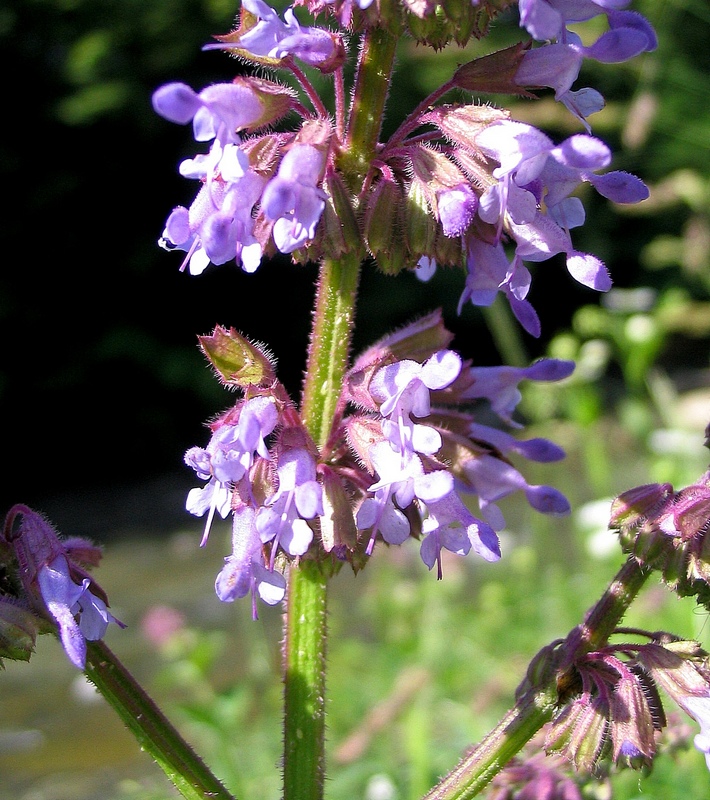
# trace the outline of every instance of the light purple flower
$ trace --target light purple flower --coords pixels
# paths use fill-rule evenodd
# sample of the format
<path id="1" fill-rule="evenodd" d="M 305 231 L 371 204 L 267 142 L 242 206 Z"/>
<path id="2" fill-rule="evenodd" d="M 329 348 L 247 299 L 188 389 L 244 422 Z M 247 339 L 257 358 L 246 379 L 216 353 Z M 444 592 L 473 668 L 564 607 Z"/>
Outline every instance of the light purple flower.
<path id="1" fill-rule="evenodd" d="M 243 176 L 228 183 L 221 179 L 207 182 L 202 187 L 190 208 L 176 207 L 169 216 L 159 243 L 166 250 L 180 249 L 187 253 L 180 270 L 187 266 L 191 275 L 200 275 L 210 263 L 219 265 L 234 259 L 240 262 L 243 270 L 250 273 L 255 271 L 261 263 L 262 247 L 254 236 L 253 208 L 259 200 L 266 180 L 254 172 L 248 170 Z"/>
<path id="2" fill-rule="evenodd" d="M 462 399 L 487 399 L 492 409 L 503 421 L 513 427 L 522 428 L 521 424 L 515 422 L 511 417 L 522 397 L 518 385 L 523 380 L 550 382 L 562 380 L 572 374 L 576 364 L 572 361 L 542 358 L 525 367 L 500 366 L 496 367 L 470 367 L 466 373 L 472 380 L 471 385 L 461 393 Z"/>
<path id="3" fill-rule="evenodd" d="M 374 400 L 380 405 L 379 410 L 383 417 L 388 417 L 394 413 L 410 413 L 419 418 L 428 416 L 430 412 L 430 390 L 439 390 L 449 385 L 458 377 L 462 364 L 460 356 L 452 350 L 440 350 L 422 364 L 411 360 L 403 360 L 380 368 L 375 374 L 370 384 L 370 391 Z"/>
<path id="4" fill-rule="evenodd" d="M 274 221 L 273 234 L 274 241 L 280 252 L 289 254 L 315 237 L 315 231 L 325 206 L 326 194 L 318 185 L 323 177 L 326 160 L 326 154 L 314 146 L 306 144 L 296 144 L 287 152 L 280 163 L 277 175 L 269 181 L 264 190 L 260 205 L 266 217 Z"/>
<path id="5" fill-rule="evenodd" d="M 415 423 L 411 417 L 424 418 L 430 414 L 430 391 L 446 388 L 458 377 L 462 364 L 460 356 L 452 350 L 440 350 L 422 364 L 411 360 L 405 360 L 384 366 L 375 373 L 370 383 L 369 390 L 374 401 L 379 404 L 379 411 L 383 418 L 382 432 L 393 448 L 401 454 L 415 452 L 431 455 L 437 452 L 441 446 L 441 436 L 433 427 Z"/>
<path id="6" fill-rule="evenodd" d="M 501 558 L 500 547 L 497 535 L 489 525 L 474 517 L 453 489 L 453 478 L 447 473 L 442 473 L 450 479 L 449 491 L 443 491 L 442 480 L 438 477 L 438 473 L 430 473 L 437 478 L 436 483 L 432 482 L 433 492 L 429 493 L 424 485 L 420 491 L 426 506 L 426 514 L 422 527 L 424 535 L 420 549 L 421 558 L 430 570 L 437 563 L 437 578 L 442 578 L 441 553 L 442 548 L 459 555 L 466 555 L 471 549 L 487 561 L 495 561 Z"/>
<path id="7" fill-rule="evenodd" d="M 242 5 L 247 11 L 258 19 L 256 25 L 241 35 L 237 41 L 230 43 L 208 44 L 202 49 L 225 49 L 236 48 L 245 50 L 258 57 L 265 57 L 279 60 L 292 55 L 310 66 L 318 66 L 330 60 L 335 53 L 335 42 L 332 34 L 325 29 L 301 26 L 291 7 L 284 12 L 284 22 L 280 19 L 276 11 L 262 0 L 243 0 Z"/>
<path id="8" fill-rule="evenodd" d="M 269 570 L 264 563 L 261 540 L 255 525 L 256 510 L 250 506 L 244 505 L 235 510 L 233 518 L 232 544 L 233 548 L 232 556 L 225 558 L 225 565 L 216 578 L 215 585 L 216 595 L 224 602 L 230 602 L 247 595 L 250 591 L 254 599 L 253 610 L 253 618 L 257 618 L 255 598 L 256 593 L 267 605 L 275 605 L 283 599 L 286 585 L 284 576 L 273 570 Z"/>
<path id="9" fill-rule="evenodd" d="M 274 429 L 278 420 L 278 414 L 274 401 L 268 396 L 259 396 L 246 401 L 240 410 L 237 424 L 222 424 L 216 428 L 206 448 L 196 447 L 190 448 L 185 455 L 185 463 L 194 469 L 199 478 L 208 481 L 204 486 L 190 490 L 186 503 L 187 510 L 197 516 L 208 514 L 201 545 L 205 546 L 215 511 L 225 518 L 231 509 L 231 492 L 233 484 L 242 479 L 253 464 L 255 453 L 265 459 L 270 456 L 264 440 Z"/>
<path id="10" fill-rule="evenodd" d="M 163 85 L 153 93 L 152 102 L 154 110 L 166 119 L 179 124 L 187 124 L 192 119 L 195 141 L 209 141 L 215 138 L 224 145 L 231 143 L 239 143 L 238 131 L 248 127 L 260 119 L 264 111 L 263 106 L 257 95 L 246 86 L 229 83 L 212 84 L 198 93 L 185 84 L 177 82 Z"/>
<path id="11" fill-rule="evenodd" d="M 52 562 L 41 567 L 37 576 L 40 592 L 47 609 L 58 625 L 62 645 L 71 662 L 80 669 L 84 668 L 86 656 L 86 640 L 93 641 L 102 638 L 110 621 L 125 627 L 109 613 L 104 602 L 90 591 L 90 578 L 84 578 L 81 584 L 74 583 L 67 558 L 59 553 Z"/>
<path id="12" fill-rule="evenodd" d="M 284 451 L 280 456 L 277 470 L 278 476 L 278 488 L 259 510 L 256 516 L 255 524 L 263 543 L 273 541 L 272 550 L 272 563 L 279 545 L 291 556 L 302 556 L 308 549 L 313 537 L 313 533 L 306 520 L 323 515 L 322 487 L 316 479 L 316 465 L 313 456 L 301 447 Z"/>
<path id="13" fill-rule="evenodd" d="M 420 487 L 427 487 L 430 497 L 432 490 L 432 481 L 438 479 L 449 481 L 451 476 L 442 471 L 435 472 L 436 478 L 432 479 L 425 475 L 421 460 L 414 452 L 409 451 L 397 452 L 388 441 L 383 440 L 370 447 L 368 454 L 378 478 L 367 490 L 374 495 L 365 499 L 358 510 L 356 520 L 357 527 L 361 530 L 371 530 L 371 537 L 366 549 L 367 554 L 371 554 L 377 533 L 381 534 L 384 540 L 390 544 L 402 544 L 410 535 L 410 525 L 402 510 L 410 506 L 419 493 Z M 449 490 L 449 482 L 441 487 L 442 494 Z"/>

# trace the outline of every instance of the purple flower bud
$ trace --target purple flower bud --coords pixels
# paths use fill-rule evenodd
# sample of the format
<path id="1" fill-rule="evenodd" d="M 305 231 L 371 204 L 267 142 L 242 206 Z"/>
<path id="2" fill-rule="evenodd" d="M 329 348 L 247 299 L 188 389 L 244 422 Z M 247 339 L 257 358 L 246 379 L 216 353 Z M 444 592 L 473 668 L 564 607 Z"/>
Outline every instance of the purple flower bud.
<path id="1" fill-rule="evenodd" d="M 461 235 L 471 223 L 478 206 L 478 199 L 467 182 L 450 189 L 445 190 L 439 193 L 437 199 L 439 218 L 446 236 L 451 237 Z"/>

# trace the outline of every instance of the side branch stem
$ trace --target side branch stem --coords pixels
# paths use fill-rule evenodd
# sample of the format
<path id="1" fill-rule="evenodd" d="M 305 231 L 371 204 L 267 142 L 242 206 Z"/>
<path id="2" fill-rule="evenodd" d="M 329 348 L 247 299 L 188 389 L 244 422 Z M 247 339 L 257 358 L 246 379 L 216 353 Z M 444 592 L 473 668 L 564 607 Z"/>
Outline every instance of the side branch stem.
<path id="1" fill-rule="evenodd" d="M 88 678 L 113 708 L 144 750 L 153 758 L 180 793 L 187 800 L 235 800 L 232 796 L 206 766 L 112 652 L 102 641 L 87 642 L 87 653 L 85 671 Z"/>
<path id="2" fill-rule="evenodd" d="M 553 716 L 558 704 L 557 684 L 565 682 L 565 673 L 574 670 L 575 658 L 604 646 L 619 624 L 651 572 L 641 567 L 634 558 L 629 558 L 619 570 L 599 600 L 586 614 L 584 622 L 573 629 L 554 654 L 550 670 L 535 670 L 545 676 L 521 694 L 516 704 L 493 730 L 460 761 L 458 765 L 431 790 L 423 800 L 469 800 L 479 794 L 493 778 Z"/>

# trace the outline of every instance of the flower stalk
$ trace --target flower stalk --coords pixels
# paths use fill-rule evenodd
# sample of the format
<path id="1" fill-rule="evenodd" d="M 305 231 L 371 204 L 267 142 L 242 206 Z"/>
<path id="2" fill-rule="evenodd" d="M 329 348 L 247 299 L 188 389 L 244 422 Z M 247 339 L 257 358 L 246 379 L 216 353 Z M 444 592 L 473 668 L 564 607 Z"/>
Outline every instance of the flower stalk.
<path id="1" fill-rule="evenodd" d="M 87 642 L 85 674 L 115 711 L 136 739 L 142 750 L 152 757 L 168 778 L 186 800 L 235 800 L 224 786 L 213 774 L 138 683 L 102 640 Z"/>
<path id="2" fill-rule="evenodd" d="M 652 571 L 643 568 L 634 558 L 629 558 L 620 569 L 599 600 L 588 612 L 583 623 L 572 630 L 560 648 L 555 650 L 544 649 L 541 665 L 536 658 L 531 665 L 524 691 L 520 694 L 515 704 L 488 735 L 446 776 L 425 796 L 424 800 L 468 800 L 478 795 L 507 764 L 553 716 L 559 706 L 559 694 L 570 681 L 576 659 L 584 654 L 603 647 L 614 632 Z"/>
<path id="3" fill-rule="evenodd" d="M 285 616 L 284 665 L 284 800 L 318 800 L 323 797 L 325 768 L 325 656 L 327 636 L 327 579 L 315 561 L 303 560 L 291 567 Z M 327 442 L 341 392 L 350 350 L 360 269 L 363 254 L 358 247 L 337 259 L 325 258 L 321 261 L 308 358 L 301 405 L 301 417 L 314 442 L 322 448 Z M 383 30 L 375 29 L 369 33 L 361 55 L 349 124 L 347 153 L 354 185 L 362 185 L 378 141 L 397 40 Z"/>

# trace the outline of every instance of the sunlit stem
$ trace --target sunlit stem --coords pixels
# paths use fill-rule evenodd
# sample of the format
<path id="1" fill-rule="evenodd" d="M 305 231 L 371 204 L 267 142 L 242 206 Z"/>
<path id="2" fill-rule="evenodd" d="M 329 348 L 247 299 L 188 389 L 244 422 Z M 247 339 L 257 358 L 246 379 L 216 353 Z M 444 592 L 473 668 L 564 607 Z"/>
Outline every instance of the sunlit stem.
<path id="1" fill-rule="evenodd" d="M 340 166 L 354 191 L 358 192 L 376 154 L 394 62 L 397 40 L 391 33 L 379 28 L 370 28 L 363 38 L 348 125 L 345 148 L 342 154 Z"/>
<path id="2" fill-rule="evenodd" d="M 325 663 L 327 580 L 315 561 L 305 561 L 291 570 L 288 591 L 286 637 L 284 643 L 285 716 L 284 721 L 284 800 L 319 800 L 323 797 L 325 770 L 324 746 L 325 736 Z"/>
<path id="3" fill-rule="evenodd" d="M 234 800 L 234 798 L 211 772 L 107 646 L 101 641 L 87 642 L 86 675 L 116 712 L 138 742 L 142 750 L 152 757 L 183 797 L 187 800 Z"/>
<path id="4" fill-rule="evenodd" d="M 325 779 L 325 678 L 327 574 L 317 562 L 304 558 L 290 570 L 286 604 L 284 647 L 284 800 L 323 800 Z M 355 247 L 338 258 L 323 258 L 320 268 L 301 406 L 301 418 L 317 446 L 322 449 L 327 444 L 339 402 L 350 353 L 362 252 Z M 377 148 L 397 40 L 385 32 L 373 28 L 365 36 L 358 68 L 344 149 L 340 153 L 352 191 L 359 194 Z"/>
<path id="5" fill-rule="evenodd" d="M 573 629 L 561 647 L 555 651 L 555 669 L 540 671 L 544 676 L 538 685 L 531 685 L 496 727 L 474 748 L 422 800 L 468 800 L 478 795 L 539 730 L 553 717 L 558 701 L 557 687 L 564 684 L 566 673 L 573 670 L 575 658 L 604 646 L 617 627 L 651 572 L 641 566 L 631 557 L 621 568 L 600 599 L 588 612 L 583 623 Z"/>

